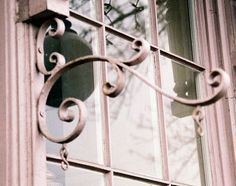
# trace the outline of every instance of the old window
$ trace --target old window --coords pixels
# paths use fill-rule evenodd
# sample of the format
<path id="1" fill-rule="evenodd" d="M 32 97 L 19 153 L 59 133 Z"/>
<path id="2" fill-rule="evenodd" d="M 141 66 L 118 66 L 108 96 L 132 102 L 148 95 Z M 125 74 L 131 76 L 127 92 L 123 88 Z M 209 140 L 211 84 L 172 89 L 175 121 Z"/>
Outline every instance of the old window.
<path id="1" fill-rule="evenodd" d="M 186 185 L 205 185 L 210 184 L 210 180 L 206 179 L 208 172 L 208 163 L 205 137 L 199 138 L 196 133 L 196 129 L 191 117 L 192 108 L 178 104 L 163 97 L 150 89 L 139 80 L 127 73 L 127 82 L 125 90 L 117 98 L 107 98 L 102 94 L 101 85 L 104 79 L 114 79 L 114 74 L 109 65 L 94 64 L 91 71 L 92 75 L 86 83 L 93 85 L 93 91 L 84 100 L 88 110 L 88 119 L 85 129 L 78 139 L 68 145 L 69 153 L 70 168 L 65 172 L 60 169 L 60 159 L 58 152 L 60 147 L 47 141 L 47 185 L 63 185 L 67 186 L 76 185 L 117 186 Z M 159 85 L 165 90 L 181 97 L 192 99 L 201 95 L 201 89 L 198 81 L 201 77 L 200 73 L 206 69 L 199 63 L 196 24 L 197 20 L 194 7 L 196 2 L 192 0 L 159 0 L 155 1 L 149 0 L 123 0 L 119 1 L 107 0 L 102 1 L 86 0 L 70 0 L 70 15 L 68 19 L 72 24 L 71 28 L 87 43 L 93 54 L 106 55 L 126 59 L 134 54 L 129 45 L 134 38 L 142 37 L 151 43 L 151 52 L 145 62 L 134 68 L 143 74 L 151 81 Z M 66 125 L 56 126 L 56 120 L 57 107 L 48 104 L 47 109 L 49 128 L 54 135 L 62 135 L 70 131 L 73 125 Z M 67 93 L 62 90 L 62 95 Z M 56 98 L 52 96 L 51 101 Z"/>

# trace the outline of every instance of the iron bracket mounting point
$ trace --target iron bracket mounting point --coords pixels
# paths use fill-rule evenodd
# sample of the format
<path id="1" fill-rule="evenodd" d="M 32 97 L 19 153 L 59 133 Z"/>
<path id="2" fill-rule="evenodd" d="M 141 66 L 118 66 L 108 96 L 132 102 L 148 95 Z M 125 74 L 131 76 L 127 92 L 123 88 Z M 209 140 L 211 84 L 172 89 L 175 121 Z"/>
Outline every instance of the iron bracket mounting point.
<path id="1" fill-rule="evenodd" d="M 42 23 L 43 20 L 46 20 L 53 17 L 59 17 L 64 18 L 69 17 L 69 0 L 39 0 L 41 1 L 33 0 L 19 0 L 18 5 L 18 21 L 32 22 L 33 20 L 34 24 L 36 22 Z"/>

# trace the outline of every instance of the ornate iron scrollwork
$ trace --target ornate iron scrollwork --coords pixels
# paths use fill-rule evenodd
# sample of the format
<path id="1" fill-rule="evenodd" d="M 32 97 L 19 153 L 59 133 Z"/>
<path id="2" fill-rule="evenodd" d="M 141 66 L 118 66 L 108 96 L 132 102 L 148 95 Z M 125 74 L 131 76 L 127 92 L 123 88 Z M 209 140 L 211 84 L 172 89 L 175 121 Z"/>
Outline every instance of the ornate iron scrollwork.
<path id="1" fill-rule="evenodd" d="M 62 168 L 65 170 L 68 166 L 68 162 L 66 159 L 68 155 L 64 145 L 70 142 L 79 136 L 83 129 L 86 122 L 86 115 L 87 115 L 85 106 L 83 102 L 75 98 L 70 97 L 64 100 L 60 105 L 58 115 L 61 120 L 67 122 L 73 121 L 75 118 L 74 114 L 67 109 L 71 105 L 76 105 L 79 110 L 79 117 L 77 125 L 69 135 L 61 138 L 57 138 L 51 135 L 47 129 L 45 108 L 47 98 L 51 89 L 57 80 L 67 71 L 75 67 L 86 63 L 101 62 L 110 63 L 118 75 L 115 83 L 106 82 L 103 86 L 103 93 L 110 97 L 115 97 L 119 95 L 125 86 L 125 70 L 130 72 L 151 88 L 165 96 L 175 101 L 185 105 L 196 107 L 193 113 L 193 118 L 198 127 L 198 131 L 199 135 L 203 135 L 202 123 L 203 117 L 201 106 L 206 106 L 216 102 L 224 96 L 228 87 L 229 87 L 230 82 L 228 74 L 221 69 L 216 69 L 211 72 L 208 81 L 207 81 L 210 86 L 216 90 L 214 94 L 204 99 L 200 99 L 190 100 L 173 96 L 166 92 L 156 85 L 152 83 L 140 73 L 130 67 L 142 63 L 149 53 L 150 47 L 147 41 L 141 39 L 137 39 L 132 42 L 132 48 L 137 51 L 137 54 L 133 56 L 130 60 L 124 61 L 110 57 L 90 55 L 72 60 L 66 63 L 64 56 L 59 53 L 55 52 L 51 54 L 49 59 L 51 63 L 55 63 L 55 67 L 50 71 L 46 69 L 44 62 L 44 40 L 46 33 L 52 37 L 60 37 L 64 34 L 65 26 L 62 20 L 55 18 L 55 19 L 44 23 L 39 30 L 37 41 L 37 67 L 40 72 L 45 75 L 49 75 L 49 77 L 46 81 L 41 91 L 38 102 L 38 123 L 40 132 L 49 140 L 53 142 L 63 144 L 61 151 L 62 152 L 66 152 L 66 157 L 65 153 L 61 155 L 63 157 L 62 164 Z M 49 29 L 52 21 L 56 22 L 57 25 L 56 29 Z"/>

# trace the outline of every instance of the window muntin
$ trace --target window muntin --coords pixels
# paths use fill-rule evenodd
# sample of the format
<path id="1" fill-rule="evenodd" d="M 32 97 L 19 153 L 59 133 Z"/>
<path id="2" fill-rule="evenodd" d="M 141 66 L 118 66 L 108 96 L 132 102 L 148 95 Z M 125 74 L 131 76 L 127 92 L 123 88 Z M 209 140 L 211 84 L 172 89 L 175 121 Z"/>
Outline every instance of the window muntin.
<path id="1" fill-rule="evenodd" d="M 149 182 L 140 181 L 132 179 L 119 176 L 114 176 L 114 186 L 122 186 L 126 185 L 133 186 L 162 186 L 158 184 L 154 184 Z"/>
<path id="2" fill-rule="evenodd" d="M 161 118 L 166 118 L 165 114 L 163 109 L 164 113 L 160 112 L 161 116 L 160 118 L 156 116 L 158 121 L 157 124 L 157 130 L 161 130 L 159 132 L 162 139 L 155 144 L 162 143 L 160 148 L 161 154 L 158 158 L 162 158 L 166 155 L 165 159 L 168 161 L 162 161 L 162 165 L 157 165 L 161 167 L 162 171 L 158 170 L 163 174 L 156 173 L 158 175 L 147 173 L 141 173 L 135 168 L 130 169 L 126 167 L 115 167 L 112 163 L 113 156 L 112 135 L 111 119 L 110 118 L 112 113 L 108 112 L 104 114 L 102 120 L 103 140 L 103 145 L 104 151 L 102 151 L 104 159 L 104 163 L 102 167 L 98 167 L 99 162 L 95 162 L 95 164 L 91 164 L 88 169 L 96 173 L 98 169 L 102 169 L 105 173 L 105 179 L 106 185 L 111 185 L 111 182 L 114 186 L 117 173 L 119 173 L 119 168 L 121 168 L 124 175 L 129 175 L 131 174 L 136 176 L 131 176 L 131 181 L 123 181 L 131 186 L 134 182 L 138 184 L 141 178 L 149 181 L 155 185 L 183 185 L 196 185 L 200 182 L 198 180 L 194 183 L 180 179 L 171 178 L 171 166 L 169 160 L 168 162 L 169 156 L 168 158 L 169 153 L 165 154 L 165 151 L 168 152 L 168 148 L 163 139 L 166 138 L 168 143 L 168 133 L 167 126 L 168 124 L 166 120 L 162 120 Z M 82 14 L 72 11 L 70 15 L 79 20 L 86 22 L 97 27 L 99 38 L 99 54 L 105 54 L 113 56 L 117 56 L 119 58 L 129 58 L 131 54 L 128 52 L 121 52 L 126 51 L 129 41 L 133 40 L 136 35 L 131 32 L 127 31 L 114 27 L 112 27 L 106 24 L 105 20 L 101 19 L 103 16 L 101 11 L 97 12 L 97 21 L 95 18 L 89 19 L 86 18 L 86 14 Z M 169 53 L 169 50 L 166 51 L 160 48 L 159 49 L 159 45 L 153 45 L 152 48 L 154 55 L 150 55 L 149 59 L 153 60 L 153 67 L 151 67 L 151 74 L 154 72 L 158 76 L 160 75 L 156 72 L 160 72 L 160 64 L 161 59 L 160 54 L 166 53 L 170 58 L 179 59 L 179 63 L 186 65 L 185 67 L 187 70 L 190 66 L 192 70 L 202 68 L 200 69 L 204 69 L 204 67 L 198 66 L 193 65 L 188 58 L 180 57 L 174 52 Z M 103 44 L 107 42 L 112 41 L 120 47 L 123 51 L 117 52 L 113 45 L 106 48 Z M 73 160 L 73 166 L 78 164 L 78 166 L 86 164 L 87 160 L 79 159 L 70 159 Z M 165 109 L 163 104 L 160 102 L 155 100 L 154 111 L 157 107 L 158 114 L 160 108 Z M 109 111 L 106 104 L 107 102 L 111 103 L 111 98 L 105 98 L 101 108 Z M 113 77 L 109 73 L 109 65 L 107 71 L 99 71 L 103 73 L 108 72 L 105 76 L 112 79 Z M 152 20 L 149 30 L 155 31 L 155 24 Z M 158 43 L 153 36 L 150 41 L 152 43 Z M 151 18 L 159 18 L 152 11 Z M 157 76 L 156 84 L 161 84 L 160 80 Z M 100 7 L 102 8 L 101 1 L 97 1 Z M 139 65 L 133 68 L 141 68 Z M 153 76 L 152 74 L 150 79 L 154 80 Z M 161 129 L 159 129 L 159 125 L 162 125 Z M 139 183 L 142 185 L 147 183 Z M 78 25 L 78 31 L 80 26 Z M 114 99 L 120 99 L 118 97 Z M 158 100 L 161 100 L 159 96 Z M 196 136 L 192 136 L 193 139 Z M 195 144 L 192 146 L 196 146 L 196 142 Z M 107 31 L 105 34 L 104 30 Z M 148 19 L 144 21 L 149 21 Z M 158 39 L 160 40 L 160 35 Z M 165 131 L 166 128 L 167 134 Z M 80 137 L 77 139 L 80 140 Z M 187 51 L 190 53 L 191 51 Z M 181 182 L 180 184 L 177 182 Z M 157 10 L 158 13 L 158 7 Z"/>

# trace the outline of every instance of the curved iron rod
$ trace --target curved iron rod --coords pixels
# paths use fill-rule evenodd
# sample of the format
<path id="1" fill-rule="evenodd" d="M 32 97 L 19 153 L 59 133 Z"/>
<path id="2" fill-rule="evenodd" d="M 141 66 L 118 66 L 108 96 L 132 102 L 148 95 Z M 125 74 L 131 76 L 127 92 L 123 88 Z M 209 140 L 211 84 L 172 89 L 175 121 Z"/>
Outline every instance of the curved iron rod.
<path id="1" fill-rule="evenodd" d="M 96 56 L 92 55 L 78 58 L 70 61 L 66 63 L 64 56 L 56 52 L 52 53 L 50 56 L 49 61 L 56 64 L 54 68 L 50 71 L 47 71 L 44 62 L 44 53 L 43 44 L 47 31 L 50 36 L 55 37 L 59 37 L 64 34 L 65 28 L 63 21 L 59 19 L 55 18 L 55 21 L 57 25 L 56 29 L 49 28 L 52 21 L 45 22 L 40 28 L 37 40 L 37 66 L 39 71 L 45 75 L 50 75 L 43 87 L 38 102 L 38 121 L 40 131 L 47 139 L 56 143 L 60 143 L 62 144 L 70 142 L 80 135 L 86 122 L 86 115 L 87 115 L 85 106 L 83 102 L 74 98 L 68 98 L 63 101 L 59 108 L 58 116 L 63 121 L 70 122 L 75 119 L 75 115 L 68 110 L 68 107 L 75 104 L 78 108 L 80 110 L 78 122 L 74 130 L 68 136 L 61 138 L 56 138 L 49 133 L 46 123 L 46 115 L 45 111 L 46 101 L 50 91 L 56 81 L 67 71 L 75 67 L 85 63 L 98 62 L 105 62 L 111 64 L 117 74 L 117 78 L 115 83 L 106 82 L 103 86 L 103 91 L 105 95 L 112 97 L 118 96 L 122 91 L 125 85 L 125 80 L 124 69 L 125 69 L 134 75 L 151 88 L 168 98 L 185 105 L 197 107 L 209 105 L 216 102 L 224 96 L 230 84 L 230 80 L 228 74 L 221 69 L 216 69 L 211 72 L 208 81 L 207 81 L 210 86 L 216 89 L 215 93 L 203 99 L 195 99 L 191 100 L 171 95 L 156 85 L 152 83 L 145 77 L 137 71 L 130 67 L 143 62 L 147 56 L 150 50 L 150 46 L 148 42 L 143 39 L 137 39 L 132 42 L 132 48 L 137 51 L 137 54 L 127 61 L 123 61 L 111 57 L 101 56 Z M 199 117 L 201 112 L 198 110 L 192 115 Z M 194 117 L 200 127 L 201 119 Z"/>

